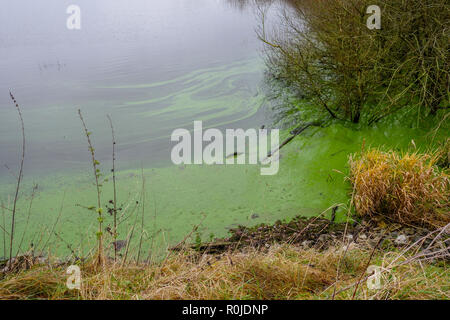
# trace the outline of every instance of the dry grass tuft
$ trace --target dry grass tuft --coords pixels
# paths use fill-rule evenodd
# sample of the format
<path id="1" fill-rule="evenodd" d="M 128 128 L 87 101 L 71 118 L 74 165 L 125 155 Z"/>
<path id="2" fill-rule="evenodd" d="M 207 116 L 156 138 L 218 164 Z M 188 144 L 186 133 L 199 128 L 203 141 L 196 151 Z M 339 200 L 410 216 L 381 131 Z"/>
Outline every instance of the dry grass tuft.
<path id="1" fill-rule="evenodd" d="M 48 299 L 52 300 L 57 299 L 75 299 L 80 296 L 76 291 L 69 291 L 66 287 L 66 282 L 67 276 L 64 271 L 59 269 L 53 270 L 42 266 L 23 271 L 17 274 L 13 273 L 0 280 L 0 300 L 15 300 L 20 299 L 25 300 L 30 299 L 35 300 L 44 299 Z"/>
<path id="2" fill-rule="evenodd" d="M 335 266 L 334 255 L 318 255 L 313 259 L 313 251 L 299 251 L 293 248 L 281 247 L 276 247 L 265 253 L 254 251 L 241 252 L 230 255 L 223 255 L 218 259 L 212 256 L 204 256 L 200 262 L 191 262 L 187 263 L 182 259 L 180 265 L 180 260 L 170 261 L 156 280 L 153 287 L 146 291 L 144 297 L 150 299 L 295 299 L 301 296 L 311 296 L 322 291 L 334 281 L 333 272 L 329 272 L 328 267 Z M 314 263 L 323 266 L 323 268 L 313 266 Z M 334 259 L 332 263 L 326 263 L 330 258 Z"/>
<path id="3" fill-rule="evenodd" d="M 391 151 L 386 153 L 376 149 L 371 149 L 358 156 L 351 156 L 349 160 L 350 168 L 350 180 L 354 187 L 355 191 L 354 199 L 356 210 L 359 215 L 378 216 L 383 216 L 397 222 L 419 226 L 425 226 L 435 228 L 444 226 L 450 222 L 450 183 L 448 171 L 439 169 L 436 165 L 438 158 L 436 154 L 432 155 L 415 153 L 407 153 L 401 154 Z"/>

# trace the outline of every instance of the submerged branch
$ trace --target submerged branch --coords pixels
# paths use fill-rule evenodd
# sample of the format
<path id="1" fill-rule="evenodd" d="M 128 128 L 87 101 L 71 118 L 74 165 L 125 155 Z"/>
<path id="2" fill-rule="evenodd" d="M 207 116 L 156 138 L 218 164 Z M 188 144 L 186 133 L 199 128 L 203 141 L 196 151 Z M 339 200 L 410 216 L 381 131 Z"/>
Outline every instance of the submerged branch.
<path id="1" fill-rule="evenodd" d="M 291 132 L 292 135 L 283 141 L 279 146 L 279 147 L 274 150 L 273 150 L 268 153 L 268 157 L 270 157 L 290 142 L 297 136 L 307 129 L 312 126 L 321 127 L 324 123 L 319 121 L 315 121 L 313 122 L 309 122 L 300 126 L 293 130 Z"/>

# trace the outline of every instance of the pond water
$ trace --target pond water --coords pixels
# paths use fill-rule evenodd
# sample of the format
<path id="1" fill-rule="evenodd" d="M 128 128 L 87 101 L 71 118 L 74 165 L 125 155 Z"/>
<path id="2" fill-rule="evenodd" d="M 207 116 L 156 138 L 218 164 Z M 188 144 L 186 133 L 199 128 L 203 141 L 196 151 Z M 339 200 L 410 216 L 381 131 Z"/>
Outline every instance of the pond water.
<path id="1" fill-rule="evenodd" d="M 249 127 L 263 124 L 263 116 L 258 111 L 263 102 L 259 88 L 262 66 L 259 56 L 261 46 L 255 35 L 256 19 L 252 9 L 236 7 L 232 1 L 152 0 L 112 1 L 102 0 L 76 2 L 81 10 L 81 30 L 68 30 L 66 25 L 68 1 L 19 1 L 9 2 L 0 14 L 0 109 L 2 113 L 0 125 L 1 163 L 13 166 L 17 160 L 17 116 L 9 98 L 9 88 L 13 91 L 23 110 L 27 129 L 27 174 L 47 174 L 56 170 L 71 170 L 83 167 L 87 159 L 77 109 L 81 109 L 90 128 L 93 132 L 99 158 L 105 160 L 110 158 L 109 129 L 106 114 L 110 114 L 114 120 L 116 132 L 120 145 L 118 149 L 121 165 L 129 167 L 137 165 L 159 165 L 168 163 L 170 146 L 167 139 L 174 128 L 192 125 L 193 120 L 203 120 L 207 126 Z M 2 167 L 1 176 L 9 174 Z"/>
<path id="2" fill-rule="evenodd" d="M 402 130 L 395 126 L 361 131 L 335 126 L 320 131 L 312 130 L 283 149 L 279 173 L 275 176 L 261 176 L 258 166 L 173 166 L 170 161 L 170 133 L 177 128 L 192 129 L 194 120 L 202 120 L 205 127 L 228 128 L 255 128 L 270 124 L 262 83 L 264 68 L 261 56 L 261 44 L 254 33 L 259 24 L 253 7 L 239 5 L 243 1 L 220 0 L 140 0 L 120 1 L 98 0 L 57 1 L 47 0 L 34 1 L 17 0 L 8 2 L 0 12 L 0 196 L 3 205 L 10 208 L 20 152 L 20 129 L 17 113 L 9 97 L 9 89 L 13 91 L 22 109 L 26 131 L 25 175 L 19 202 L 17 229 L 18 239 L 26 230 L 22 250 L 32 244 L 39 249 L 50 247 L 53 252 L 67 253 L 70 248 L 86 252 L 95 241 L 96 214 L 82 207 L 94 206 L 96 197 L 86 141 L 77 112 L 80 107 L 90 131 L 102 172 L 110 177 L 111 161 L 111 135 L 107 114 L 113 118 L 117 142 L 118 192 L 120 211 L 119 239 L 126 239 L 134 233 L 134 245 L 144 229 L 144 248 L 164 250 L 167 245 L 181 241 L 200 221 L 199 235 L 203 238 L 226 235 L 228 228 L 241 224 L 255 224 L 289 218 L 298 215 L 315 215 L 339 203 L 347 203 L 349 190 L 342 173 L 332 169 L 344 171 L 348 153 L 358 150 L 364 138 L 371 137 L 374 144 L 393 143 L 406 145 L 414 129 Z M 81 8 L 81 30 L 70 30 L 66 28 L 67 7 L 75 2 Z M 103 186 L 102 201 L 106 204 L 112 197 L 111 182 Z M 4 227 L 9 230 L 9 210 L 3 209 Z M 0 257 L 4 250 L 4 242 L 0 240 Z M 107 214 L 105 225 L 112 224 Z M 39 186 L 32 197 L 33 185 Z"/>

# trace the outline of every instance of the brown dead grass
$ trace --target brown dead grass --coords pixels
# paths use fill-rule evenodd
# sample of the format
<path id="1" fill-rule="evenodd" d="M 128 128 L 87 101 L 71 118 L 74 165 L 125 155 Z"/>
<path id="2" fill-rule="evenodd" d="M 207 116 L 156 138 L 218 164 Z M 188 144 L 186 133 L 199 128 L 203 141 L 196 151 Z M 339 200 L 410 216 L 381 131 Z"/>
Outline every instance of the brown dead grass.
<path id="1" fill-rule="evenodd" d="M 351 156 L 349 160 L 350 168 L 350 180 L 355 189 L 354 200 L 356 211 L 360 216 L 383 216 L 397 222 L 413 225 L 436 228 L 444 226 L 450 222 L 450 183 L 448 170 L 441 170 L 435 165 L 439 158 L 438 154 L 431 155 L 429 154 L 409 153 L 400 154 L 392 151 L 384 152 L 377 149 L 371 149 L 358 156 Z"/>
<path id="2" fill-rule="evenodd" d="M 446 265 L 436 266 L 422 262 L 402 264 L 406 258 L 397 253 L 384 254 L 378 251 L 370 263 L 381 266 L 387 271 L 383 277 L 383 287 L 377 291 L 369 290 L 365 284 L 367 280 L 360 275 L 366 275 L 365 269 L 371 251 L 355 247 L 349 250 L 343 259 L 342 248 L 332 248 L 323 252 L 284 245 L 272 247 L 265 252 L 252 250 L 216 256 L 185 252 L 174 255 L 161 264 L 153 265 L 106 265 L 104 271 L 97 271 L 90 265 L 81 266 L 82 276 L 82 289 L 70 291 L 65 286 L 66 279 L 65 268 L 51 269 L 47 266 L 36 267 L 30 270 L 8 276 L 0 281 L 0 299 L 204 299 L 208 300 L 221 299 L 331 299 L 335 282 L 338 263 L 341 259 L 339 281 L 336 285 L 336 299 L 351 299 L 358 280 L 362 279 L 355 296 L 356 299 L 449 299 L 449 279 Z"/>

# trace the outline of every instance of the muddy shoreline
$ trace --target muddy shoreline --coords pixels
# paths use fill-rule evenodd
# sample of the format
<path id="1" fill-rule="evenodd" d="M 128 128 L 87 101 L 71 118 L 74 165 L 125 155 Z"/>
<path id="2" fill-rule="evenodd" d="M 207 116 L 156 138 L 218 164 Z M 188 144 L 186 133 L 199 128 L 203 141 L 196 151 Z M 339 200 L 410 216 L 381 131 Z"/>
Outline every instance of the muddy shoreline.
<path id="1" fill-rule="evenodd" d="M 289 244 L 306 248 L 313 248 L 317 250 L 325 250 L 332 246 L 353 245 L 371 248 L 377 247 L 382 250 L 406 247 L 413 243 L 418 242 L 418 247 L 422 249 L 428 248 L 431 244 L 435 246 L 432 230 L 393 223 L 388 224 L 382 221 L 364 220 L 339 223 L 323 218 L 309 218 L 298 216 L 288 222 L 277 221 L 272 225 L 262 224 L 252 227 L 239 226 L 230 230 L 230 237 L 216 239 L 211 242 L 189 245 L 190 249 L 210 254 L 219 254 L 249 247 L 264 250 L 276 244 Z M 442 233 L 439 245 L 443 244 L 449 249 L 449 228 Z M 170 248 L 175 251 L 180 251 L 180 247 Z"/>

